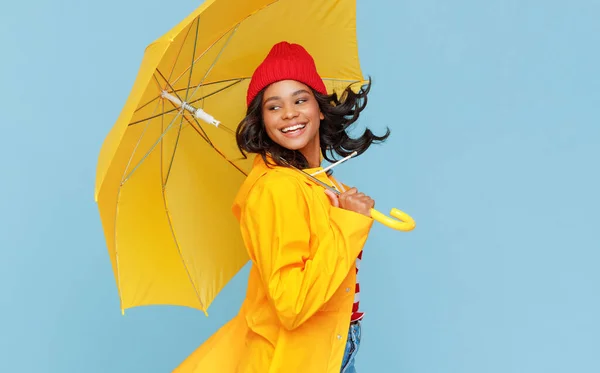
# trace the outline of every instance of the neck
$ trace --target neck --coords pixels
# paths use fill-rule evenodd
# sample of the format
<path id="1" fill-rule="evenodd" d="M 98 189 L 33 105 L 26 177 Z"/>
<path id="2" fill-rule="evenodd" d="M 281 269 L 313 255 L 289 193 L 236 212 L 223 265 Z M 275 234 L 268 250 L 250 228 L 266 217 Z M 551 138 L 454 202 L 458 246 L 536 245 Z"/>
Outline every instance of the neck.
<path id="1" fill-rule="evenodd" d="M 321 158 L 320 145 L 318 141 L 311 144 L 300 150 L 302 154 L 306 159 L 308 163 L 309 168 L 315 168 L 321 166 Z"/>

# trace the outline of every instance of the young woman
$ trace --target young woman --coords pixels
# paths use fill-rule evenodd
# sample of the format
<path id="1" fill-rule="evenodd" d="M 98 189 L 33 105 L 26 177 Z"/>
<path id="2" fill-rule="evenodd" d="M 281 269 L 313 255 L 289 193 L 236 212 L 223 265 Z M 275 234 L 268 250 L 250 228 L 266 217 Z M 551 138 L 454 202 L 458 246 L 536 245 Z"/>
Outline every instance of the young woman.
<path id="1" fill-rule="evenodd" d="M 347 88 L 340 100 L 335 94 L 329 95 L 316 69 L 313 59 L 302 46 L 283 42 L 275 45 L 253 75 L 247 93 L 247 115 L 237 129 L 237 144 L 243 152 L 257 154 L 253 168 L 241 188 L 232 209 L 239 220 L 243 239 L 252 262 L 246 298 L 238 315 L 213 336 L 179 367 L 179 371 L 265 373 L 324 373 L 355 372 L 354 361 L 360 342 L 362 313 L 359 309 L 359 288 L 357 274 L 363 248 L 373 222 L 369 211 L 375 205 L 372 198 L 340 183 L 321 167 L 322 158 L 333 162 L 335 154 L 345 157 L 354 152 L 361 154 L 373 143 L 385 140 L 390 132 L 379 138 L 367 129 L 360 138 L 350 138 L 346 131 L 364 109 L 369 86 L 357 93 Z M 302 170 L 341 192 L 339 196 L 327 190 L 307 177 Z"/>

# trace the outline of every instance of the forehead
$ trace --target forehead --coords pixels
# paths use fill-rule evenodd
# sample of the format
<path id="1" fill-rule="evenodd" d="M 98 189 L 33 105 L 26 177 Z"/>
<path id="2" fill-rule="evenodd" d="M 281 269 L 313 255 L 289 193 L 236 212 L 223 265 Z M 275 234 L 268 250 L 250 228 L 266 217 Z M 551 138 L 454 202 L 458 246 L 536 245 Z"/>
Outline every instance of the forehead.
<path id="1" fill-rule="evenodd" d="M 264 99 L 268 99 L 269 97 L 276 96 L 282 97 L 290 96 L 301 90 L 309 91 L 307 92 L 312 93 L 311 89 L 306 85 L 300 82 L 293 80 L 284 80 L 277 82 L 273 83 L 266 88 L 264 95 Z"/>

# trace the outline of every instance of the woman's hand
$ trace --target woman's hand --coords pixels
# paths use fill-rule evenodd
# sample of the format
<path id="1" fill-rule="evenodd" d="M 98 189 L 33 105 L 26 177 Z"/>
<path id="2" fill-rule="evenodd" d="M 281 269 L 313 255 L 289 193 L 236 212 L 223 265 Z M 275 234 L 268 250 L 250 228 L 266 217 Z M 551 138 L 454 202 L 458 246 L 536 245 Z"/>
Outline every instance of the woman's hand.
<path id="1" fill-rule="evenodd" d="M 371 218 L 370 210 L 374 207 L 375 203 L 372 198 L 357 190 L 356 188 L 351 188 L 338 196 L 333 192 L 326 189 L 325 191 L 331 202 L 332 206 L 356 212 Z"/>

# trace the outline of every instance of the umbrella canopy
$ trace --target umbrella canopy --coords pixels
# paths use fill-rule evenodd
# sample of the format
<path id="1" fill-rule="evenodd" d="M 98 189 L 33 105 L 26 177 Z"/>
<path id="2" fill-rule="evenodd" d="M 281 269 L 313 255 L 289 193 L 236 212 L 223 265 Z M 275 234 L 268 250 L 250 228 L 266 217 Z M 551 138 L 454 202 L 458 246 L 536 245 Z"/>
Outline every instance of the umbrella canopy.
<path id="1" fill-rule="evenodd" d="M 234 133 L 246 110 L 246 91 L 253 71 L 277 42 L 286 41 L 303 45 L 313 57 L 329 92 L 339 91 L 354 82 L 361 84 L 364 80 L 359 64 L 355 25 L 355 0 L 349 0 L 206 0 L 197 10 L 146 49 L 140 69 L 131 92 L 117 121 L 105 139 L 98 160 L 95 193 L 123 310 L 134 306 L 167 304 L 191 307 L 205 311 L 219 292 L 248 260 L 237 222 L 230 210 L 233 200 L 253 161 L 243 158 L 236 146 Z"/>

